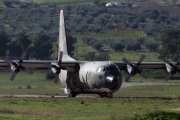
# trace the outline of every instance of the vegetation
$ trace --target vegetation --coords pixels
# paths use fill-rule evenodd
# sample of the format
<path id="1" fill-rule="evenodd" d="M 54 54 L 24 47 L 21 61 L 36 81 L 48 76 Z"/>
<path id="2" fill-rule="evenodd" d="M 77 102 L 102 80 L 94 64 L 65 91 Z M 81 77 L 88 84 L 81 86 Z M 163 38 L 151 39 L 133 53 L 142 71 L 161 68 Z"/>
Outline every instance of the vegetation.
<path id="1" fill-rule="evenodd" d="M 174 102 L 167 100 L 151 100 L 145 99 L 141 100 L 137 99 L 111 99 L 89 98 L 78 98 L 74 99 L 60 98 L 1 98 L 0 101 L 0 119 L 47 119 L 45 120 L 54 119 L 74 119 L 81 120 L 85 119 L 89 120 L 98 119 L 109 120 L 120 119 L 124 119 L 128 120 L 132 119 L 136 120 L 141 118 L 141 120 L 146 120 L 142 118 L 148 118 L 151 120 L 155 118 L 159 118 L 163 119 L 170 118 L 179 118 L 179 110 L 178 112 L 179 101 L 174 101 Z M 142 116 L 143 117 L 138 117 L 138 116 Z M 149 116 L 152 115 L 154 116 Z"/>
<path id="2" fill-rule="evenodd" d="M 173 28 L 166 30 L 165 34 L 162 36 L 161 40 L 163 49 L 160 52 L 160 56 L 161 58 L 168 57 L 166 58 L 171 58 L 175 61 L 177 61 L 179 56 L 180 48 L 180 41 L 179 43 L 180 35 L 180 30 L 176 29 L 171 29 Z"/>
<path id="3" fill-rule="evenodd" d="M 100 52 L 105 52 L 110 56 L 111 52 L 132 51 L 158 51 L 160 48 L 160 35 L 163 34 L 165 29 L 170 27 L 178 29 L 180 24 L 178 15 L 172 15 L 167 12 L 155 10 L 148 9 L 142 8 L 144 9 L 139 10 L 135 8 L 124 8 L 112 7 L 108 8 L 97 4 L 100 4 L 96 1 L 93 1 L 95 5 L 83 5 L 79 4 L 75 5 L 69 5 L 65 4 L 63 7 L 55 4 L 54 5 L 49 3 L 47 7 L 43 7 L 43 4 L 31 3 L 23 3 L 17 2 L 13 3 L 8 1 L 4 1 L 4 4 L 8 7 L 0 10 L 0 20 L 2 21 L 0 25 L 0 36 L 5 37 L 3 42 L 4 46 L 0 47 L 4 49 L 0 51 L 0 56 L 6 56 L 19 57 L 23 50 L 28 50 L 29 54 L 28 58 L 33 59 L 54 59 L 58 56 L 54 54 L 58 53 L 57 52 L 58 28 L 59 13 L 59 9 L 64 9 L 65 13 L 66 25 L 67 31 L 70 35 L 69 41 L 70 51 L 71 56 L 75 56 L 76 58 L 85 59 L 85 55 L 89 53 L 86 49 L 79 54 L 76 49 L 80 44 L 84 43 L 93 48 L 96 55 L 104 55 Z M 35 47 L 41 43 L 41 48 L 37 48 Z M 109 59 L 113 60 L 112 57 Z"/>
<path id="4" fill-rule="evenodd" d="M 33 0 L 38 3 L 14 3 L 7 1 L 0 2 L 0 6 L 4 9 L 0 9 L 0 56 L 19 57 L 24 50 L 28 51 L 28 58 L 33 59 L 53 59 L 57 58 L 58 23 L 59 17 L 59 9 L 64 9 L 68 35 L 67 37 L 69 41 L 68 45 L 71 55 L 80 60 L 120 60 L 124 57 L 131 61 L 138 60 L 142 54 L 146 54 L 148 61 L 158 61 L 156 56 L 160 55 L 155 51 L 162 50 L 160 54 L 162 58 L 165 57 L 176 59 L 179 52 L 178 46 L 177 48 L 167 52 L 166 46 L 177 45 L 177 38 L 173 36 L 179 36 L 179 15 L 175 14 L 170 14 L 166 11 L 153 10 L 149 9 L 118 8 L 114 7 L 110 8 L 103 7 L 104 2 L 110 2 L 107 0 L 100 2 L 96 1 L 84 1 L 91 5 L 85 5 L 83 0 L 78 0 L 74 1 L 70 0 L 62 1 L 56 0 L 52 0 L 52 2 L 61 2 L 61 6 L 60 4 L 49 3 L 49 0 Z M 73 99 L 61 98 L 0 98 L 0 119 L 86 119 L 105 119 L 109 120 L 120 119 L 166 119 L 168 118 L 179 119 L 179 100 L 139 99 L 124 99 L 78 98 Z M 1 94 L 17 94 L 58 95 L 64 95 L 61 84 L 54 84 L 54 82 L 46 79 L 46 72 L 41 71 L 39 72 L 35 72 L 32 76 L 21 73 L 18 74 L 14 82 L 8 80 L 11 74 L 12 73 L 3 73 L 0 77 L 0 88 Z M 134 86 L 123 88 L 114 94 L 115 97 L 174 97 L 178 98 L 180 95 L 178 85 L 173 85 L 171 86 Z M 153 71 L 144 71 L 151 74 L 149 80 L 143 80 L 138 75 L 132 78 L 133 81 L 138 82 L 143 82 L 148 81 L 155 82 L 164 81 L 165 72 Z M 177 1 L 170 1 L 166 0 L 166 3 L 175 5 Z M 164 32 L 165 29 L 170 27 L 174 29 Z M 172 44 L 166 41 L 173 38 L 174 38 Z M 174 55 L 170 54 L 163 56 L 165 52 L 170 53 L 175 53 Z M 167 81 L 179 83 L 179 80 Z M 75 2 L 79 4 L 69 4 Z M 123 77 L 127 77 L 126 76 L 123 72 Z M 134 0 L 129 0 L 130 2 L 134 2 Z M 150 2 L 155 0 L 146 0 Z M 120 1 L 124 0 L 116 0 Z"/>
<path id="5" fill-rule="evenodd" d="M 167 118 L 167 114 L 170 117 L 175 118 L 179 117 L 179 106 L 180 104 L 178 99 L 173 100 L 163 99 L 149 99 L 151 98 L 137 99 L 132 97 L 165 97 L 177 98 L 180 96 L 179 87 L 176 83 L 179 84 L 179 80 L 175 81 L 167 81 L 170 82 L 174 82 L 174 85 L 168 86 L 133 86 L 122 88 L 114 94 L 115 98 L 111 99 L 101 98 L 89 98 L 79 97 L 71 99 L 69 98 L 22 98 L 18 98 L 8 97 L 0 98 L 0 119 L 63 119 L 90 119 L 88 120 L 97 119 L 104 119 L 108 120 L 121 119 L 128 119 L 126 120 L 134 119 L 134 120 L 138 119 L 149 118 L 154 119 L 155 117 L 162 118 Z M 44 71 L 37 71 L 31 76 L 28 74 L 23 73 L 19 73 L 16 78 L 13 82 L 9 80 L 11 73 L 4 73 L 0 77 L 0 94 L 7 94 L 11 95 L 16 94 L 24 95 L 28 94 L 39 95 L 49 95 L 53 96 L 60 95 L 64 95 L 61 84 L 56 84 L 52 81 L 46 80 L 45 76 L 46 72 Z M 143 79 L 139 77 L 137 78 L 131 78 L 136 81 L 152 81 L 156 82 L 165 81 L 161 79 L 159 80 L 152 78 L 147 80 L 143 80 Z M 119 97 L 130 97 L 132 98 L 117 98 Z M 91 95 L 95 97 L 98 95 Z M 158 74 L 157 72 L 153 74 Z"/>
<path id="6" fill-rule="evenodd" d="M 149 113 L 144 116 L 137 116 L 134 118 L 132 119 L 135 120 L 148 120 L 146 119 L 151 120 L 157 119 L 162 120 L 164 119 L 169 120 L 176 120 L 180 119 L 180 114 L 178 113 L 173 112 L 159 111 L 156 111 Z"/>

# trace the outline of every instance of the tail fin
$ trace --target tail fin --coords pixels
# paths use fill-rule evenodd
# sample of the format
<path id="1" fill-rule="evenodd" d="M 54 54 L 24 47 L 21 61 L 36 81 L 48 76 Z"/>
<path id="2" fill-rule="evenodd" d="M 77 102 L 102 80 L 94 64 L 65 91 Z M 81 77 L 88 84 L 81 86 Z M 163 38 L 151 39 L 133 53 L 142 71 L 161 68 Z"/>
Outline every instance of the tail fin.
<path id="1" fill-rule="evenodd" d="M 62 60 L 70 61 L 74 60 L 74 59 L 68 56 L 67 46 L 66 33 L 65 29 L 64 14 L 62 9 L 60 12 L 59 30 L 59 45 L 58 56 L 58 60 L 59 62 L 60 54 L 59 55 L 60 51 L 63 51 L 63 56 Z"/>

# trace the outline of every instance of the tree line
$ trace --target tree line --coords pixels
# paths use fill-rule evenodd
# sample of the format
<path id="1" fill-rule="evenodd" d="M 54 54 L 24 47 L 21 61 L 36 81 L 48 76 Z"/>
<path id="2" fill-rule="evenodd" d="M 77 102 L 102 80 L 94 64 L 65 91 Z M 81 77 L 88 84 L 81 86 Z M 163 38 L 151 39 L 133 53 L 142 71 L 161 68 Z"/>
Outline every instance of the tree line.
<path id="1" fill-rule="evenodd" d="M 58 36 L 58 30 L 59 10 L 64 8 L 66 23 L 66 27 L 68 32 L 73 33 L 87 33 L 96 32 L 96 33 L 111 29 L 141 29 L 145 31 L 149 35 L 154 37 L 160 33 L 163 33 L 164 29 L 171 27 L 176 28 L 180 28 L 180 17 L 177 15 L 169 15 L 167 11 L 160 11 L 149 9 L 142 9 L 138 11 L 134 11 L 133 9 L 112 7 L 108 8 L 104 6 L 82 5 L 67 5 L 63 8 L 59 8 L 55 5 L 50 5 L 46 8 L 28 3 L 28 4 L 32 5 L 26 8 L 8 8 L 0 9 L 0 29 L 7 31 L 13 38 L 13 35 L 22 31 L 26 31 L 29 35 L 33 36 L 41 31 L 45 31 L 52 36 Z"/>
<path id="2" fill-rule="evenodd" d="M 26 59 L 45 59 L 43 60 L 52 59 L 57 59 L 58 51 L 58 42 L 52 42 L 51 37 L 47 34 L 43 32 L 38 33 L 34 38 L 30 40 L 29 38 L 30 38 L 25 32 L 21 32 L 15 35 L 15 38 L 13 39 L 5 32 L 4 31 L 0 31 L 0 53 L 1 57 L 9 57 L 13 59 L 18 59 L 18 57 L 20 57 L 23 51 L 27 51 L 28 53 L 26 57 Z M 73 44 L 76 43 L 76 38 L 73 37 L 69 35 L 67 35 L 67 39 L 71 40 L 68 43 L 69 53 L 73 53 L 71 52 L 75 49 L 74 48 Z"/>

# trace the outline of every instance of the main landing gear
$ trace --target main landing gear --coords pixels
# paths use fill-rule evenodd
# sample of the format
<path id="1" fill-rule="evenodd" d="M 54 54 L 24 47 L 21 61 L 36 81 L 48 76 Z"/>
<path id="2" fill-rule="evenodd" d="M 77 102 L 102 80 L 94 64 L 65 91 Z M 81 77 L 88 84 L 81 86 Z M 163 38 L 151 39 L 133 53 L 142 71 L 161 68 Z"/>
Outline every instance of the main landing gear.
<path id="1" fill-rule="evenodd" d="M 113 97 L 113 93 L 110 93 L 105 92 L 97 94 L 102 98 L 112 98 Z"/>

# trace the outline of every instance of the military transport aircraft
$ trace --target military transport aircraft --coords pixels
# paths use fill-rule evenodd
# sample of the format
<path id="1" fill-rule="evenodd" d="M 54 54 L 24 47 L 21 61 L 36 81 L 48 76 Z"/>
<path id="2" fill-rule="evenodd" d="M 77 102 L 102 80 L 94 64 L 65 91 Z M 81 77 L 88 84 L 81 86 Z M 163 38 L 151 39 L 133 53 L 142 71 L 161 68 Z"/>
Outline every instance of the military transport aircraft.
<path id="1" fill-rule="evenodd" d="M 10 65 L 13 72 L 10 79 L 13 80 L 18 72 L 22 70 L 25 71 L 29 68 L 44 69 L 48 69 L 50 66 L 54 74 L 56 74 L 56 81 L 60 81 L 64 87 L 64 92 L 70 97 L 74 97 L 78 94 L 84 94 L 82 93 L 91 94 L 97 94 L 103 97 L 112 97 L 114 92 L 120 89 L 122 82 L 122 77 L 121 70 L 125 70 L 128 74 L 125 81 L 127 81 L 138 72 L 142 77 L 147 78 L 147 74 L 143 73 L 141 69 L 165 69 L 168 73 L 166 79 L 168 79 L 177 72 L 180 72 L 180 62 L 170 62 L 164 58 L 164 62 L 142 62 L 146 56 L 141 56 L 140 61 L 131 63 L 126 59 L 124 57 L 123 61 L 77 61 L 69 56 L 67 50 L 66 36 L 64 18 L 63 10 L 60 11 L 59 43 L 58 60 L 49 61 L 45 60 L 39 60 L 35 61 L 29 60 L 23 60 L 26 54 L 25 51 L 19 60 L 0 60 L 0 67 L 7 67 Z"/>

